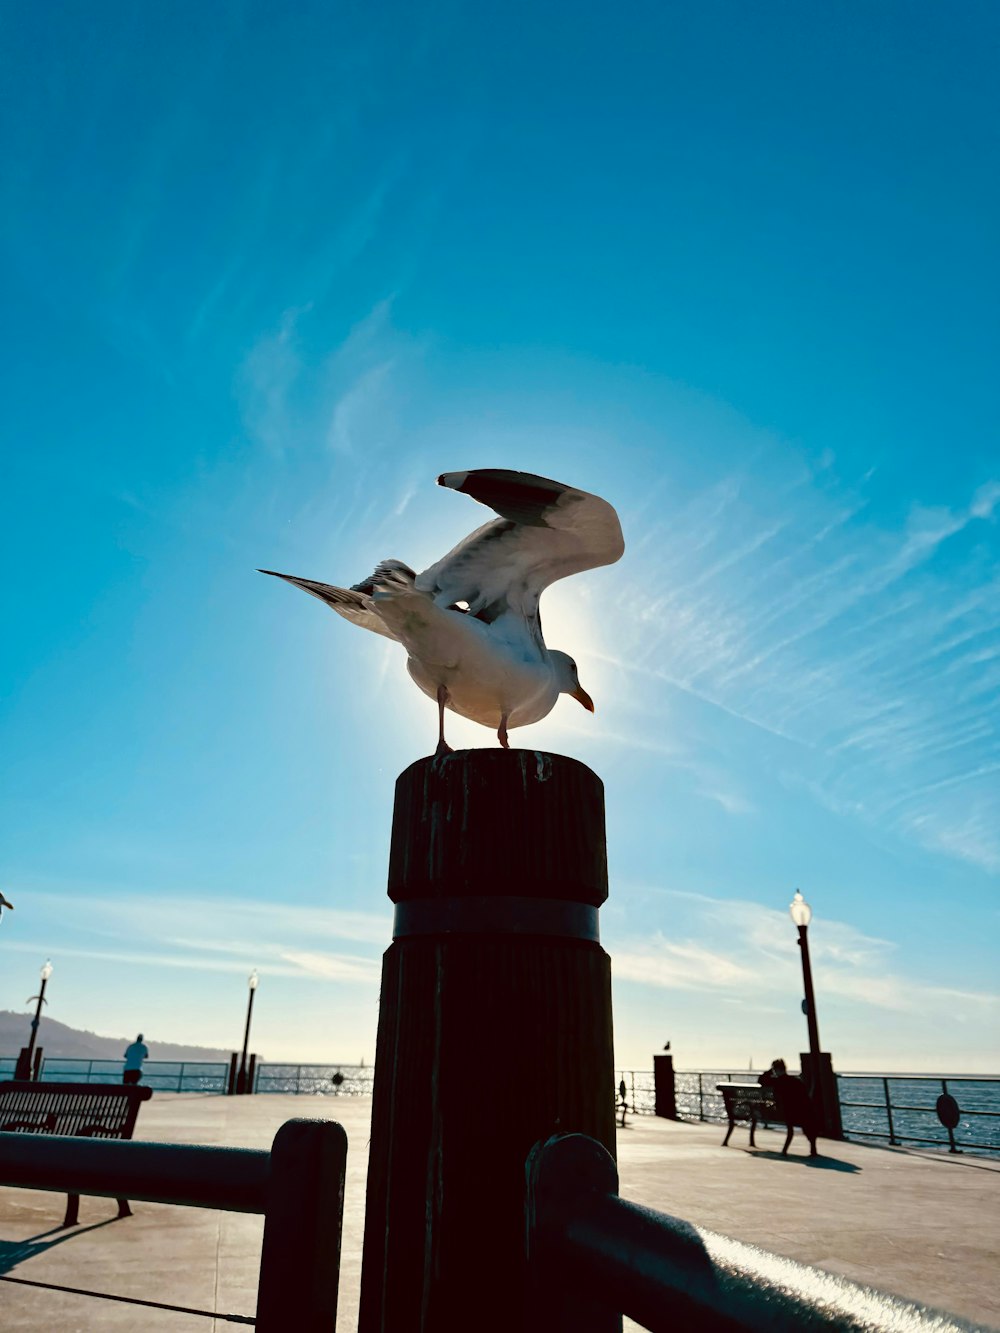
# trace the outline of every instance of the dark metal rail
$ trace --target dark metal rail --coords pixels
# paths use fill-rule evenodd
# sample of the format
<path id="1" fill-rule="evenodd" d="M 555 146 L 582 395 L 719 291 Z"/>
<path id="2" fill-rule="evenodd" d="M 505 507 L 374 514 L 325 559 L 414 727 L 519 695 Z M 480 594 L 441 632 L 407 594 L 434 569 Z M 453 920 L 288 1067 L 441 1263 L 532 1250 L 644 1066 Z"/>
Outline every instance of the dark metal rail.
<path id="1" fill-rule="evenodd" d="M 265 1213 L 272 1152 L 262 1150 L 166 1144 L 136 1141 L 82 1140 L 76 1137 L 34 1134 L 3 1134 L 0 1139 L 0 1184 L 23 1188 L 72 1192 L 101 1197 L 127 1197 L 135 1200 L 250 1213 Z"/>
<path id="2" fill-rule="evenodd" d="M 286 1333 L 289 1328 L 335 1333 L 347 1139 L 343 1128 L 333 1121 L 291 1119 L 278 1130 L 270 1151 L 91 1139 L 12 1132 L 0 1133 L 0 1185 L 259 1214 L 265 1215 L 256 1318 L 258 1333 Z"/>
<path id="3" fill-rule="evenodd" d="M 581 1135 L 565 1135 L 536 1145 L 528 1159 L 527 1253 L 544 1319 L 536 1325 L 553 1333 L 616 1333 L 623 1313 L 653 1333 L 673 1333 L 686 1327 L 704 1333 L 805 1333 L 966 1333 L 977 1328 L 952 1316 L 887 1295 L 620 1199 L 615 1163 L 600 1143 Z"/>

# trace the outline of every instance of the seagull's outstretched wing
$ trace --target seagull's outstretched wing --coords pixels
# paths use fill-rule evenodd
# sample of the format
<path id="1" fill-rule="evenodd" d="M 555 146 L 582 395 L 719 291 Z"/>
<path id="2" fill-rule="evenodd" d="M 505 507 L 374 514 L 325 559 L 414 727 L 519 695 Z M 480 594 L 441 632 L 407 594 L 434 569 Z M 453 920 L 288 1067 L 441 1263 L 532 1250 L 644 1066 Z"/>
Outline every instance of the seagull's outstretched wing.
<path id="1" fill-rule="evenodd" d="M 501 517 L 476 530 L 416 579 L 416 588 L 433 596 L 438 605 L 466 602 L 470 613 L 491 622 L 510 610 L 530 619 L 536 614 L 542 590 L 557 580 L 585 570 L 617 562 L 625 548 L 617 512 L 608 502 L 588 493 L 539 476 L 500 468 L 442 474 L 438 484 L 466 493 L 494 510 Z"/>
<path id="2" fill-rule="evenodd" d="M 14 910 L 14 905 L 8 900 L 6 898 L 2 892 L 0 892 L 0 909 L 5 908 L 10 910 Z"/>
<path id="3" fill-rule="evenodd" d="M 346 619 L 359 626 L 396 641 L 396 636 L 378 614 L 369 591 L 364 591 L 365 584 L 350 590 L 299 577 L 263 569 L 258 571 L 284 580 L 321 600 Z"/>

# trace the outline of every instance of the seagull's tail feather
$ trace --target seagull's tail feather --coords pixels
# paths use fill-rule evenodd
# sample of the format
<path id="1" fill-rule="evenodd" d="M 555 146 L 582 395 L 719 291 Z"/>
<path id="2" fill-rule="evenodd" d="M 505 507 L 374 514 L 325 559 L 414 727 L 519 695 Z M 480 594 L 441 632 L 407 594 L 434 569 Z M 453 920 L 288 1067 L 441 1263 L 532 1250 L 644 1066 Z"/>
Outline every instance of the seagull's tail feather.
<path id="1" fill-rule="evenodd" d="M 361 627 L 394 640 L 396 636 L 379 614 L 370 595 L 357 589 L 348 589 L 274 571 L 262 569 L 258 571 L 284 580 L 324 602 L 344 618 Z"/>

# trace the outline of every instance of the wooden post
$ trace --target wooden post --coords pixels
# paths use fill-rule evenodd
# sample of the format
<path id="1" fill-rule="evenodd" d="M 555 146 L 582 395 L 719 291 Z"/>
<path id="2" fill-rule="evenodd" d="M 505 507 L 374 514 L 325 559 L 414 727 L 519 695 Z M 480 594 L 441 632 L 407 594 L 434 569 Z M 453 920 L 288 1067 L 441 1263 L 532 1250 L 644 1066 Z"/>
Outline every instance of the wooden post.
<path id="1" fill-rule="evenodd" d="M 674 1066 L 672 1054 L 655 1054 L 653 1057 L 654 1071 L 655 1116 L 677 1120 L 677 1116 Z"/>
<path id="2" fill-rule="evenodd" d="M 416 762 L 397 780 L 388 887 L 396 909 L 393 942 L 384 957 L 376 1058 L 359 1333 L 535 1333 L 538 1315 L 528 1297 L 524 1226 L 526 1158 L 535 1143 L 561 1131 L 587 1133 L 615 1153 L 610 964 L 597 939 L 597 909 L 607 896 L 603 787 L 596 775 L 573 759 L 531 751 L 473 750 Z"/>
<path id="3" fill-rule="evenodd" d="M 826 1052 L 820 1053 L 817 1065 L 811 1052 L 800 1053 L 800 1068 L 802 1077 L 810 1091 L 814 1107 L 821 1117 L 820 1136 L 840 1141 L 843 1137 L 838 1085 L 831 1054 Z"/>
<path id="4" fill-rule="evenodd" d="M 257 1333 L 336 1333 L 347 1141 L 343 1127 L 332 1121 L 292 1119 L 280 1127 L 272 1145 L 268 1175 L 266 1212 L 261 1256 L 256 1322 Z"/>

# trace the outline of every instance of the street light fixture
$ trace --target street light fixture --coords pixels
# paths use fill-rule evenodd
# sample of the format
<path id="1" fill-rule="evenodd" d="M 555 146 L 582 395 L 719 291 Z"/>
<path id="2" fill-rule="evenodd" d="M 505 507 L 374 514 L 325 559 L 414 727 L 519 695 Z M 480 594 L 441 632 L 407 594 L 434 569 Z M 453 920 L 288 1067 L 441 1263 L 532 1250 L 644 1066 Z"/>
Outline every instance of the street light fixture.
<path id="1" fill-rule="evenodd" d="M 16 1079 L 30 1080 L 32 1076 L 32 1065 L 42 1007 L 46 1003 L 45 994 L 47 983 L 53 972 L 51 960 L 47 960 L 40 970 L 41 985 L 39 994 L 28 998 L 27 1004 L 37 1000 L 35 1013 L 31 1023 L 31 1033 L 28 1046 L 22 1049 L 18 1058 L 15 1074 Z"/>
<path id="2" fill-rule="evenodd" d="M 800 927 L 807 927 L 810 923 L 812 915 L 811 907 L 804 899 L 800 891 L 796 890 L 789 910 L 794 923 Z"/>
<path id="3" fill-rule="evenodd" d="M 248 1003 L 243 1047 L 240 1067 L 236 1083 L 236 1094 L 241 1095 L 247 1092 L 247 1056 L 253 1005 L 255 993 L 259 983 L 259 977 L 256 969 L 253 969 L 248 979 Z"/>

